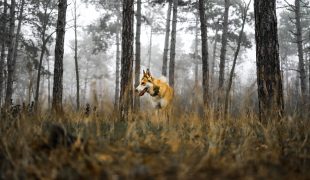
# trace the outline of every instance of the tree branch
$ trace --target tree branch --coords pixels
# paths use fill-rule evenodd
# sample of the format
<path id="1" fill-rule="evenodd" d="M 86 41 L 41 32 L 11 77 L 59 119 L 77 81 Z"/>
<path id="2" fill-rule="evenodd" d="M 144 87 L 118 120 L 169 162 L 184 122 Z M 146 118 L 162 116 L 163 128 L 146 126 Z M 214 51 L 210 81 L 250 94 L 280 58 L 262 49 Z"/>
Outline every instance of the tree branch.
<path id="1" fill-rule="evenodd" d="M 287 0 L 284 0 L 286 4 L 287 4 L 290 8 L 288 8 L 288 10 L 292 10 L 292 11 L 295 11 L 296 9 L 295 6 L 289 3 Z M 292 8 L 290 9 L 290 8 Z"/>

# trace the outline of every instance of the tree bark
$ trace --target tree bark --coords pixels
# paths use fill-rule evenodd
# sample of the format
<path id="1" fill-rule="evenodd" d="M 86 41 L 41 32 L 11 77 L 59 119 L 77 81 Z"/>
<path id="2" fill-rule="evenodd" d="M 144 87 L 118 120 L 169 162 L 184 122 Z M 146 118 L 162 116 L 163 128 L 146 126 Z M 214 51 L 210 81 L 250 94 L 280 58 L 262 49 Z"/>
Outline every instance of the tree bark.
<path id="1" fill-rule="evenodd" d="M 119 100 L 119 96 L 120 92 L 119 93 L 120 89 L 119 91 L 120 80 L 119 75 L 120 77 L 120 40 L 119 33 L 120 35 L 120 30 L 121 29 L 117 28 L 116 37 L 116 74 L 115 85 L 116 83 L 115 90 L 115 96 L 114 109 L 117 110 L 118 108 L 119 102 L 118 104 Z"/>
<path id="2" fill-rule="evenodd" d="M 30 71 L 29 74 L 29 81 L 28 88 L 28 92 L 27 97 L 28 95 L 27 99 L 27 103 L 30 104 L 31 102 L 31 95 L 32 91 L 33 83 L 32 71 Z"/>
<path id="3" fill-rule="evenodd" d="M 309 73 L 308 80 L 309 81 L 308 84 L 308 112 L 310 112 L 310 52 L 307 53 L 309 53 L 308 58 Z M 309 49 L 310 51 L 310 48 Z"/>
<path id="4" fill-rule="evenodd" d="M 76 2 L 77 4 L 76 0 L 74 2 L 74 25 L 75 41 L 75 46 L 74 48 L 75 54 L 74 58 L 75 62 L 76 81 L 76 107 L 77 111 L 79 111 L 80 105 L 80 92 L 79 73 L 78 58 L 77 53 L 78 49 L 77 44 L 78 46 L 77 35 L 77 7 Z"/>
<path id="5" fill-rule="evenodd" d="M 140 45 L 141 45 L 140 41 L 141 27 L 141 0 L 137 0 L 137 4 L 136 19 L 136 35 L 135 40 L 136 47 L 135 45 L 136 50 L 135 55 L 135 86 L 136 88 L 139 84 L 140 80 L 140 72 L 141 66 L 140 68 L 141 56 L 141 50 Z M 135 94 L 134 103 L 134 108 L 136 111 L 139 110 L 140 106 L 140 97 L 136 95 Z"/>
<path id="6" fill-rule="evenodd" d="M 266 0 L 254 0 L 255 29 L 256 51 L 257 79 L 258 89 L 259 111 L 259 120 L 265 124 L 273 119 L 277 119 L 281 118 L 283 111 L 284 106 L 283 97 L 282 82 L 280 69 L 279 54 L 279 49 L 277 29 L 276 4 L 276 0 L 264 1 Z"/>
<path id="7" fill-rule="evenodd" d="M 117 111 L 118 111 L 119 105 L 120 87 L 120 60 L 121 62 L 120 54 L 121 56 L 120 47 L 120 43 L 121 23 L 121 16 L 122 16 L 120 8 L 122 6 L 120 5 L 116 7 L 117 16 L 117 20 L 116 37 L 116 68 L 115 75 L 116 73 L 115 82 L 115 93 L 114 98 L 115 96 L 114 105 L 114 110 Z"/>
<path id="8" fill-rule="evenodd" d="M 199 0 L 199 9 L 200 19 L 201 31 L 202 49 L 202 72 L 203 80 L 202 78 L 203 96 L 203 100 L 205 112 L 206 115 L 206 108 L 208 107 L 209 93 L 209 74 L 208 55 L 208 44 L 207 37 L 208 39 L 207 32 L 207 25 L 205 11 L 205 5 L 204 0 Z"/>
<path id="9" fill-rule="evenodd" d="M 9 35 L 8 33 L 9 38 L 8 47 L 7 64 L 7 68 L 8 72 L 7 77 L 6 93 L 5 100 L 5 105 L 7 108 L 11 105 L 11 101 L 13 92 L 13 88 L 14 70 L 14 65 L 13 58 L 15 43 L 15 20 L 15 0 L 11 0 L 10 13 L 10 18 Z"/>
<path id="10" fill-rule="evenodd" d="M 165 38 L 165 42 L 163 56 L 162 74 L 163 76 L 167 76 L 167 70 L 168 58 L 169 42 L 170 30 L 170 26 L 172 6 L 172 0 L 170 0 L 169 3 L 167 12 L 166 27 Z"/>
<path id="11" fill-rule="evenodd" d="M 234 54 L 234 57 L 231 72 L 230 70 L 230 74 L 227 88 L 226 93 L 225 100 L 224 113 L 225 117 L 227 116 L 228 108 L 228 106 L 229 96 L 232 85 L 235 69 L 236 63 L 239 53 L 243 36 L 245 23 L 246 23 L 247 12 L 250 4 L 251 2 L 251 0 L 250 0 L 248 4 L 245 6 L 240 5 L 240 8 L 242 12 L 242 23 L 241 30 L 240 30 L 237 44 L 237 48 Z"/>
<path id="12" fill-rule="evenodd" d="M 5 54 L 5 50 L 6 46 L 4 40 L 1 44 L 1 50 L 0 65 L 0 108 L 2 105 L 3 90 L 4 88 L 3 84 L 4 78 L 4 73 L 3 75 L 4 69 L 4 64 Z"/>
<path id="13" fill-rule="evenodd" d="M 225 71 L 225 65 L 226 57 L 227 45 L 228 27 L 229 10 L 230 6 L 230 0 L 225 0 L 225 7 L 224 16 L 223 27 L 222 40 L 222 44 L 220 53 L 220 57 L 219 74 L 219 82 L 218 93 L 219 91 L 218 98 L 218 105 L 220 108 L 220 103 L 221 105 L 223 99 L 222 96 L 224 95 L 223 91 L 224 86 L 224 82 L 225 78 L 224 79 Z"/>
<path id="14" fill-rule="evenodd" d="M 133 84 L 132 86 L 133 77 L 132 72 L 133 74 L 133 40 L 134 36 L 133 35 L 134 31 L 133 27 L 134 15 L 134 0 L 123 0 L 123 10 L 122 33 L 122 46 L 121 69 L 121 83 L 119 108 L 120 116 L 121 121 L 128 121 L 129 119 L 129 114 L 132 110 L 133 106 Z"/>
<path id="15" fill-rule="evenodd" d="M 46 42 L 44 36 L 45 36 L 45 32 L 44 31 L 43 39 L 43 43 L 41 47 L 41 52 L 40 56 L 38 69 L 37 76 L 36 86 L 35 101 L 35 108 L 36 110 L 39 104 L 40 86 L 41 73 L 42 67 L 42 66 L 44 55 L 46 48 Z"/>
<path id="16" fill-rule="evenodd" d="M 300 82 L 301 89 L 302 101 L 305 101 L 306 93 L 307 95 L 306 89 L 307 91 L 306 82 L 306 74 L 304 61 L 303 52 L 303 47 L 302 30 L 301 23 L 300 4 L 300 0 L 295 0 L 295 10 L 294 8 L 295 16 L 296 35 L 297 42 L 298 54 L 299 64 Z"/>
<path id="17" fill-rule="evenodd" d="M 3 84 L 4 80 L 4 70 L 5 62 L 5 58 L 6 40 L 7 42 L 6 36 L 7 30 L 6 32 L 7 10 L 7 0 L 4 0 L 3 6 L 3 14 L 1 20 L 1 39 L 2 40 L 1 45 L 1 49 L 0 66 L 0 108 L 2 105 L 3 90 L 4 88 Z"/>
<path id="18" fill-rule="evenodd" d="M 173 0 L 173 12 L 172 25 L 171 40 L 170 45 L 171 43 L 170 54 L 169 71 L 169 83 L 172 88 L 174 87 L 174 81 L 175 63 L 175 58 L 176 40 L 176 32 L 177 20 L 177 16 L 178 0 Z"/>
<path id="19" fill-rule="evenodd" d="M 67 0 L 59 0 L 58 7 L 58 17 L 57 21 L 56 38 L 55 53 L 54 74 L 53 96 L 52 103 L 52 109 L 58 114 L 62 113 L 63 112 L 62 103 L 63 81 L 63 62 L 64 46 L 65 30 L 66 20 Z"/>
<path id="20" fill-rule="evenodd" d="M 51 96 L 50 93 L 51 95 L 50 90 L 50 76 L 52 75 L 48 74 L 48 109 L 50 109 L 51 105 Z M 50 72 L 50 70 L 49 57 L 47 54 L 47 64 L 48 72 Z"/>
<path id="21" fill-rule="evenodd" d="M 195 41 L 194 56 L 194 65 L 195 67 L 194 72 L 195 78 L 194 76 L 195 82 L 194 80 L 195 84 L 194 86 L 197 87 L 198 85 L 198 68 L 199 70 L 198 65 L 198 14 L 194 15 L 196 16 L 195 29 Z"/>

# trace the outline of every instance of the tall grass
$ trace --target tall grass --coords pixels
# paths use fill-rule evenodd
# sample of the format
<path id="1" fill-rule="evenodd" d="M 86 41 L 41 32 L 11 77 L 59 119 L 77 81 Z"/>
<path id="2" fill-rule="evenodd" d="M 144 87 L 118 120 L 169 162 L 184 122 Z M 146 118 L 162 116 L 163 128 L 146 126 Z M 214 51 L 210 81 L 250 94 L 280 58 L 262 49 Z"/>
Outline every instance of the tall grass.
<path id="1" fill-rule="evenodd" d="M 173 113 L 168 123 L 163 119 L 158 119 L 153 111 L 143 109 L 140 113 L 131 114 L 133 120 L 128 122 L 119 122 L 113 108 L 113 104 L 108 102 L 103 103 L 99 108 L 87 115 L 82 111 L 77 113 L 69 106 L 65 106 L 65 115 L 57 118 L 48 112 L 43 110 L 36 114 L 31 114 L 23 112 L 14 117 L 9 113 L 2 113 L 0 129 L 0 179 L 87 179 L 91 178 L 104 179 L 202 179 L 210 178 L 227 179 L 310 179 L 310 144 L 309 140 L 310 128 L 310 121 L 291 117 L 285 117 L 279 121 L 273 121 L 264 127 L 259 121 L 255 113 L 249 112 L 242 112 L 239 117 L 232 116 L 225 119 L 216 119 L 211 109 L 208 118 L 202 119 L 201 114 L 194 105 L 185 109 L 176 101 Z"/>

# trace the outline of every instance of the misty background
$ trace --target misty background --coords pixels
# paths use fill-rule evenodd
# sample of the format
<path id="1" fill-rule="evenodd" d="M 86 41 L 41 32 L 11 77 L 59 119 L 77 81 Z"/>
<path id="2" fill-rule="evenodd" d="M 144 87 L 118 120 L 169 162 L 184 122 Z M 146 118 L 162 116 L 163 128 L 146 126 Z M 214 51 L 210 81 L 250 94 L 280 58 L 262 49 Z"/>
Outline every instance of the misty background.
<path id="1" fill-rule="evenodd" d="M 116 48 L 115 33 L 113 25 L 116 21 L 115 14 L 104 5 L 117 2 L 111 1 L 83 1 L 77 0 L 77 36 L 78 50 L 77 54 L 79 66 L 81 107 L 87 103 L 110 102 L 114 101 L 116 70 Z M 200 40 L 199 21 L 197 17 L 197 10 L 192 8 L 189 3 L 179 7 L 179 13 L 177 25 L 175 91 L 184 101 L 193 102 L 196 94 L 201 93 L 201 85 L 195 88 L 195 82 L 202 82 Z M 143 0 L 142 5 L 141 48 L 141 70 L 149 68 L 155 77 L 161 77 L 162 62 L 164 47 L 166 12 L 169 4 L 158 1 Z M 15 78 L 13 100 L 17 103 L 34 101 L 35 94 L 36 70 L 40 55 L 40 39 L 34 25 L 30 19 L 34 16 L 31 12 L 26 15 L 21 27 L 23 41 L 17 55 L 17 69 Z M 292 33 L 295 29 L 290 20 L 294 16 L 290 14 L 288 3 L 294 3 L 290 1 L 277 1 L 277 7 L 281 63 L 285 94 L 299 95 L 301 91 L 297 89 L 299 82 L 297 53 L 295 39 Z M 249 99 L 253 99 L 252 106 L 256 101 L 256 73 L 253 7 L 253 2 L 251 2 L 245 27 L 244 39 L 242 43 L 235 70 L 232 91 L 235 103 L 239 103 L 238 97 L 246 93 Z M 68 1 L 64 57 L 63 102 L 75 106 L 76 88 L 74 56 L 74 1 Z M 209 8 L 208 29 L 209 59 L 210 69 L 213 68 L 211 84 L 211 96 L 215 95 L 218 84 L 219 62 L 221 43 L 221 32 L 222 14 L 224 10 L 223 1 L 211 1 L 210 10 Z M 48 107 L 53 81 L 52 75 L 54 55 L 54 42 L 55 34 L 53 34 L 57 9 L 53 6 L 48 8 L 51 13 L 50 23 L 47 30 L 47 34 L 51 33 L 51 40 L 46 44 L 47 52 L 44 56 L 42 64 L 43 71 L 40 86 L 40 101 L 44 103 L 44 107 Z M 236 44 L 237 35 L 240 30 L 241 17 L 237 7 L 231 6 L 229 13 L 229 34 L 225 70 L 225 77 L 229 76 Z M 307 25 L 309 18 L 304 18 L 303 23 L 305 34 L 304 47 L 309 45 L 309 33 Z M 309 54 L 305 50 L 305 68 L 309 71 Z M 38 50 L 33 55 L 29 54 L 30 44 Z M 192 58 L 196 50 L 199 58 Z M 306 17 L 309 9 L 305 8 L 305 17 Z M 213 46 L 217 37 L 217 46 Z M 147 99 L 143 96 L 142 103 Z M 38 8 L 43 12 L 42 6 Z M 51 0 L 51 4 L 56 3 Z M 216 37 L 216 28 L 218 32 Z M 196 34 L 198 38 L 196 43 Z"/>

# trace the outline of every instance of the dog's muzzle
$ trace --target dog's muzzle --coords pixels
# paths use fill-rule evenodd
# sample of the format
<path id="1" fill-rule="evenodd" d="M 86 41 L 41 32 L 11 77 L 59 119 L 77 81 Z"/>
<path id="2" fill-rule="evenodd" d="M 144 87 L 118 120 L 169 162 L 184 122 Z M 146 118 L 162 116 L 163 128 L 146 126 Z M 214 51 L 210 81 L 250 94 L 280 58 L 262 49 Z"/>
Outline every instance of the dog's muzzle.
<path id="1" fill-rule="evenodd" d="M 143 96 L 145 93 L 146 91 L 147 93 L 148 88 L 146 86 L 139 94 L 139 96 Z"/>
<path id="2" fill-rule="evenodd" d="M 139 85 L 135 90 L 138 95 L 141 96 L 142 96 L 148 91 L 149 87 L 147 86 L 145 86 Z"/>

